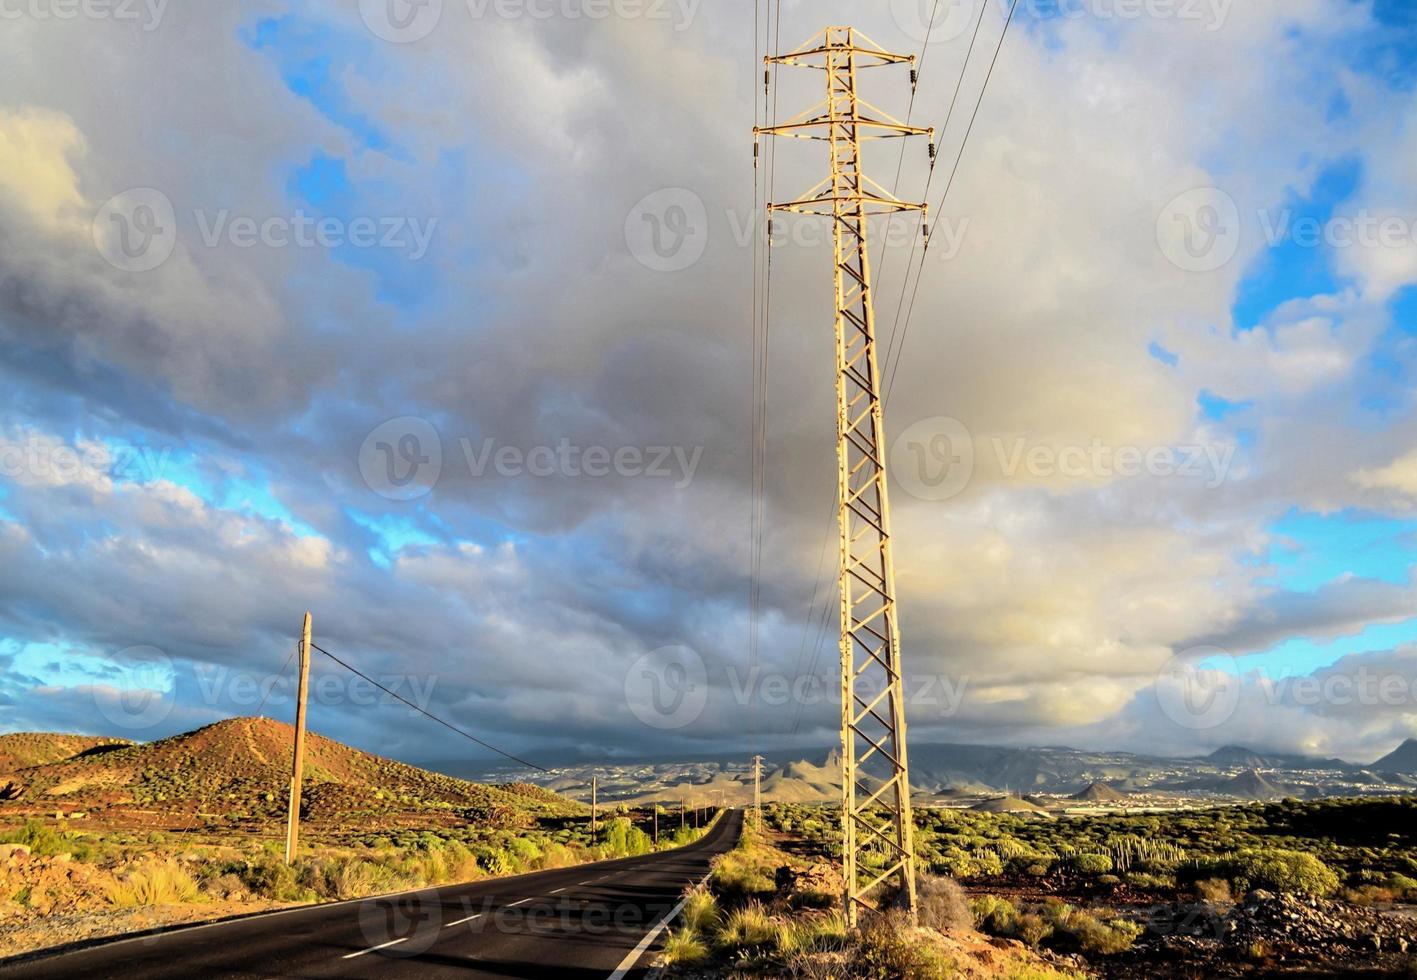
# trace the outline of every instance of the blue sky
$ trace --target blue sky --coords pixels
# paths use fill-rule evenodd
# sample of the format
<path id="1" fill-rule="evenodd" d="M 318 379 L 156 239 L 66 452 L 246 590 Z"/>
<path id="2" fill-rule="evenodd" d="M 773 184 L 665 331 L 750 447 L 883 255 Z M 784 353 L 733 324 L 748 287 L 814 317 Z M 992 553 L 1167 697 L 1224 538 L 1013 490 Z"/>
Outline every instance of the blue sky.
<path id="1" fill-rule="evenodd" d="M 754 742 L 824 746 L 836 737 L 833 705 L 780 714 L 733 696 L 748 644 L 753 248 L 734 234 L 752 206 L 748 146 L 758 88 L 741 9 L 700 9 L 683 29 L 656 21 L 474 20 L 454 4 L 426 38 L 388 43 L 344 4 L 173 20 L 115 47 L 112 23 L 16 23 L 0 46 L 13 70 L 0 90 L 0 236 L 27 246 L 0 250 L 0 310 L 0 370 L 12 400 L 0 424 L 0 550 L 11 573 L 0 586 L 0 730 L 80 729 L 153 738 L 253 708 L 200 680 L 212 670 L 276 672 L 307 607 L 323 640 L 375 672 L 433 678 L 439 711 L 496 743 L 548 757 L 739 750 Z M 1291 677 L 1357 661 L 1398 669 L 1416 641 L 1417 417 L 1410 392 L 1417 330 L 1417 263 L 1405 249 L 1302 241 L 1296 231 L 1377 213 L 1417 226 L 1417 26 L 1410 3 L 1258 0 L 1229 5 L 1216 29 L 1176 19 L 1058 19 L 1010 34 L 943 216 L 961 231 L 960 249 L 926 274 L 886 418 L 891 437 L 953 420 L 973 437 L 974 473 L 954 497 L 938 500 L 893 468 L 903 629 L 910 670 L 968 681 L 960 711 L 911 720 L 920 739 L 1083 741 L 1190 753 L 1232 740 L 1374 757 L 1414 731 L 1411 712 L 1259 714 L 1240 730 L 1179 731 L 1153 710 L 1167 662 L 1198 644 L 1222 648 L 1241 671 Z M 822 250 L 805 243 L 776 250 L 760 649 L 767 667 L 791 676 L 822 623 L 818 557 L 834 479 L 827 276 Z M 1056 454 L 1078 449 L 1207 450 L 1231 462 L 1217 480 L 1162 474 L 1001 472 L 990 440 Z M 699 450 L 693 476 L 472 470 L 463 449 L 490 440 L 501 449 Z M 670 646 L 696 650 L 713 688 L 704 716 L 681 729 L 649 732 L 628 707 L 639 659 Z M 134 188 L 157 189 L 173 207 L 174 251 L 150 271 L 126 270 L 95 242 L 95 221 Z M 399 715 L 323 705 L 316 728 L 375 751 L 450 768 L 482 765 Z M 1166 208 L 1199 188 L 1223 191 L 1241 219 L 1235 258 L 1198 270 L 1168 251 Z M 633 238 L 646 200 L 703 205 L 707 251 L 685 269 L 656 269 Z M 326 223 L 340 241 L 300 247 L 200 236 L 214 219 Z M 913 111 L 940 126 L 968 37 L 932 47 Z M 905 51 L 919 44 L 886 4 L 830 3 L 831 15 L 872 22 L 871 36 Z M 105 92 L 52 70 L 91 46 L 120 52 Z M 166 713 L 124 730 L 120 695 L 151 681 Z M 820 160 L 783 151 L 777 193 L 813 184 Z M 782 37 L 808 36 L 819 13 L 792 8 Z M 426 483 L 388 484 L 399 464 L 434 467 Z M 900 191 L 922 192 L 924 163 L 907 158 Z M 900 284 L 879 283 L 882 330 Z M 363 220 L 388 244 L 357 244 L 351 231 Z M 886 82 L 871 97 L 902 110 Z M 430 237 L 415 255 L 410 222 Z"/>

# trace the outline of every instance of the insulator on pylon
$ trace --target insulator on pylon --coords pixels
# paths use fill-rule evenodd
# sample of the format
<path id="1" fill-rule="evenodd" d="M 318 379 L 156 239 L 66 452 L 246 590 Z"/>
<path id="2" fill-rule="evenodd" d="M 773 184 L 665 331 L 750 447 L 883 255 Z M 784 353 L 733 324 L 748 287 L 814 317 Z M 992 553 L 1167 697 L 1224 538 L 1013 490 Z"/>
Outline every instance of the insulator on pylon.
<path id="1" fill-rule="evenodd" d="M 773 219 L 769 218 L 767 222 L 767 237 L 771 239 L 773 232 Z"/>
<path id="2" fill-rule="evenodd" d="M 755 134 L 753 145 L 753 162 L 755 170 L 758 166 L 759 154 L 759 141 L 757 135 Z"/>
<path id="3" fill-rule="evenodd" d="M 936 157 L 936 144 L 932 141 L 928 143 L 928 158 L 933 161 Z"/>
<path id="4" fill-rule="evenodd" d="M 928 222 L 922 222 L 922 239 L 928 243 L 930 233 Z"/>
<path id="5" fill-rule="evenodd" d="M 769 87 L 769 83 L 770 75 L 769 69 L 765 67 L 764 70 L 764 81 L 763 83 L 765 92 L 767 92 Z"/>
<path id="6" fill-rule="evenodd" d="M 909 73 L 910 77 L 910 83 L 913 89 L 917 85 L 918 77 L 918 73 L 916 69 L 912 68 Z"/>

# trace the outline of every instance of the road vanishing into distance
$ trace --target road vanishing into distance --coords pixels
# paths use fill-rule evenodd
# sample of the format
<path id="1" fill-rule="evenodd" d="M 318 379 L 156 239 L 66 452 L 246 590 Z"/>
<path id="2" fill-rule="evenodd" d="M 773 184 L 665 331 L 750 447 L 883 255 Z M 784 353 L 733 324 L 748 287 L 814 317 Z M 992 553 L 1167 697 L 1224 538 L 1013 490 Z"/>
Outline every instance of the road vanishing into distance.
<path id="1" fill-rule="evenodd" d="M 699 842 L 659 853 L 381 897 L 291 909 L 205 925 L 182 927 L 49 955 L 37 954 L 0 963 L 0 978 L 236 978 L 550 978 L 561 980 L 616 980 L 644 975 L 657 942 L 678 910 L 684 888 L 705 878 L 712 858 L 732 848 L 741 834 L 743 812 L 729 809 Z"/>

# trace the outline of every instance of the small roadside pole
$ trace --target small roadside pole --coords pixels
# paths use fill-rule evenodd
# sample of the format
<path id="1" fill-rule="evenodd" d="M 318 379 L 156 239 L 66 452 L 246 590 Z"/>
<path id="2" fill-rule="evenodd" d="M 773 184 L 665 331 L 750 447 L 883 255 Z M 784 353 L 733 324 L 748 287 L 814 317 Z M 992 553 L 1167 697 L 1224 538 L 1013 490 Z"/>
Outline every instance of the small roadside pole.
<path id="1" fill-rule="evenodd" d="M 686 825 L 685 820 L 685 801 L 683 797 L 681 797 L 680 805 L 681 825 L 681 831 L 684 831 Z"/>
<path id="2" fill-rule="evenodd" d="M 760 754 L 753 757 L 754 791 L 754 823 L 755 829 L 760 829 L 761 825 L 761 777 L 763 758 Z"/>
<path id="3" fill-rule="evenodd" d="M 288 809 L 288 829 L 285 856 L 285 862 L 288 866 L 294 861 L 298 842 L 304 747 L 306 728 L 306 713 L 312 627 L 311 613 L 307 611 L 304 616 L 299 653 L 299 674 L 292 771 Z"/>
<path id="4" fill-rule="evenodd" d="M 657 850 L 659 846 L 659 822 L 658 820 L 659 806 L 657 802 L 653 804 L 653 832 L 654 846 Z"/>
<path id="5" fill-rule="evenodd" d="M 591 818 L 591 829 L 592 837 L 594 837 L 598 831 L 597 804 L 597 777 L 593 774 L 591 783 L 592 795 L 591 807 L 592 811 Z"/>

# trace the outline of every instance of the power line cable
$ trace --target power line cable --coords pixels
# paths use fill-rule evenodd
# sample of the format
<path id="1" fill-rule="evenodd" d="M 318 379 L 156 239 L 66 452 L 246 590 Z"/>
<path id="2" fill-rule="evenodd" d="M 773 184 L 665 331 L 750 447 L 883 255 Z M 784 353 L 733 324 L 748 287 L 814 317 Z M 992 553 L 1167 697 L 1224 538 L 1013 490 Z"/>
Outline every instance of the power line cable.
<path id="1" fill-rule="evenodd" d="M 925 59 L 938 12 L 940 0 L 934 0 L 930 18 L 913 73 L 914 78 L 904 124 L 909 125 L 912 119 L 918 84 L 923 76 Z M 876 281 L 883 282 L 886 260 L 890 253 L 887 247 L 889 236 L 890 225 L 888 216 L 885 236 L 883 234 L 880 254 L 877 266 Z M 898 196 L 899 186 L 905 152 L 909 140 L 901 139 L 900 144 L 897 165 L 891 191 L 892 196 Z M 933 171 L 933 158 L 930 166 Z"/>
<path id="2" fill-rule="evenodd" d="M 968 125 L 937 208 L 937 215 L 942 212 L 943 206 L 955 179 L 1000 53 L 1013 19 L 1018 0 L 1012 0 L 1009 13 L 992 57 Z M 905 320 L 901 329 L 901 339 L 882 404 L 888 403 L 895 379 L 901 360 L 921 279 L 923 278 L 923 268 L 929 245 L 928 237 L 925 243 Z"/>
<path id="3" fill-rule="evenodd" d="M 771 220 L 767 218 L 766 267 L 763 289 L 762 327 L 755 331 L 755 363 L 753 472 L 750 565 L 749 654 L 750 668 L 757 665 L 759 650 L 759 630 L 761 590 L 762 543 L 764 534 L 765 515 L 768 406 L 767 390 L 769 373 L 772 261 Z M 776 0 L 765 25 L 765 50 L 768 43 L 766 34 L 773 33 L 772 50 L 780 50 L 781 2 Z M 764 206 L 766 213 L 775 185 L 775 140 L 770 140 L 767 151 Z M 764 92 L 764 119 L 775 125 L 777 116 L 777 63 L 772 66 L 771 113 L 769 117 L 768 91 Z"/>
<path id="4" fill-rule="evenodd" d="M 298 640 L 292 651 L 276 676 L 277 680 L 283 680 L 286 671 L 299 651 L 299 644 Z M 258 707 L 257 716 L 264 719 L 264 708 L 270 696 L 274 689 L 274 684 L 268 686 L 264 694 Z"/>
<path id="5" fill-rule="evenodd" d="M 505 751 L 471 734 L 435 715 L 387 687 L 340 658 L 312 642 L 311 647 L 345 668 L 406 705 L 459 735 L 487 749 L 522 765 L 546 773 L 550 770 Z"/>
<path id="6" fill-rule="evenodd" d="M 988 4 L 981 4 L 979 15 L 976 19 L 974 28 L 947 111 L 944 123 L 938 133 L 941 146 L 948 133 L 949 127 L 980 31 Z M 890 365 L 906 291 L 909 286 L 911 269 L 917 251 L 921 245 L 919 236 L 913 239 L 905 274 L 902 280 L 900 294 L 887 343 L 884 364 L 888 370 Z M 935 167 L 932 162 L 920 200 L 928 202 L 930 189 L 935 171 Z M 925 244 L 928 249 L 928 237 Z"/>

